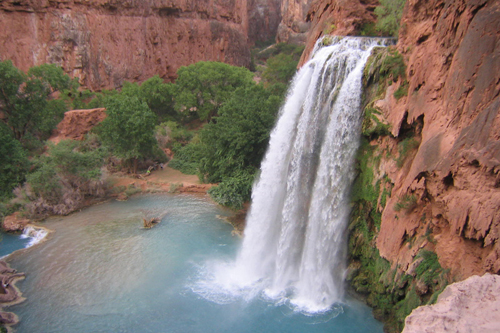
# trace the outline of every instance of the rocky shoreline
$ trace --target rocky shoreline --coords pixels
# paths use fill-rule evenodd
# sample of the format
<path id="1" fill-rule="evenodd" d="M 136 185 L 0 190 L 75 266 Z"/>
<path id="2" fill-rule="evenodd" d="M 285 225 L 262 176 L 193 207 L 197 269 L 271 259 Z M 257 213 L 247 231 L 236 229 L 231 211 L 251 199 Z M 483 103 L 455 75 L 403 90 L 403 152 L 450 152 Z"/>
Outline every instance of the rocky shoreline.
<path id="1" fill-rule="evenodd" d="M 16 282 L 25 278 L 25 273 L 19 273 L 14 269 L 13 269 L 4 261 L 0 261 L 0 278 L 1 282 L 0 287 L 0 324 L 6 328 L 8 332 L 11 331 L 11 326 L 17 324 L 19 321 L 17 315 L 11 312 L 4 311 L 5 307 L 22 302 L 24 299 L 21 292 L 16 286 Z"/>

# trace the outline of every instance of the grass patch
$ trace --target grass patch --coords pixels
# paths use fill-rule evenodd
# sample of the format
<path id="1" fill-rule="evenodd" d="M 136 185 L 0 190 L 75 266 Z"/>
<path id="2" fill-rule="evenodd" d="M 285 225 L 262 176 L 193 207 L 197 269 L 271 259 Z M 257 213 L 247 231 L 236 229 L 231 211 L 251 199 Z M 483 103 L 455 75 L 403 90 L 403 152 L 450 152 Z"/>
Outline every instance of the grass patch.
<path id="1" fill-rule="evenodd" d="M 393 96 L 398 100 L 404 96 L 408 96 L 408 92 L 409 84 L 407 80 L 404 80 L 402 83 L 394 93 Z"/>
<path id="2" fill-rule="evenodd" d="M 419 143 L 414 137 L 410 137 L 405 139 L 398 144 L 398 157 L 396 160 L 396 164 L 398 168 L 401 168 L 404 164 L 409 152 L 419 147 Z"/>
<path id="3" fill-rule="evenodd" d="M 366 107 L 364 111 L 364 116 L 362 126 L 362 135 L 369 137 L 376 137 L 390 134 L 390 125 L 382 122 L 378 116 L 382 114 L 379 110 L 373 107 Z"/>
<path id="4" fill-rule="evenodd" d="M 394 206 L 394 210 L 398 212 L 402 210 L 409 212 L 413 210 L 417 205 L 417 197 L 416 195 L 404 194 L 398 201 Z"/>

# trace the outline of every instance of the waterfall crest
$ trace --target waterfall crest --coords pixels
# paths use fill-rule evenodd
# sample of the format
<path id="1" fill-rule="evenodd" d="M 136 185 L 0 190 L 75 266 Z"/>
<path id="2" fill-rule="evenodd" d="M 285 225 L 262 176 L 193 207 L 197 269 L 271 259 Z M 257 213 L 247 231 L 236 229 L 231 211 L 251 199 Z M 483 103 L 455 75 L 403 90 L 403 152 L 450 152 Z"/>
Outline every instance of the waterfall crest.
<path id="1" fill-rule="evenodd" d="M 388 40 L 379 38 L 334 37 L 331 46 L 323 46 L 323 40 L 318 41 L 311 60 L 301 68 L 295 77 L 276 125 L 271 134 L 270 145 L 261 166 L 261 174 L 253 189 L 252 196 L 252 205 L 249 212 L 242 247 L 233 266 L 216 273 L 218 282 L 227 290 L 253 297 L 263 291 L 266 296 L 274 299 L 290 301 L 299 310 L 312 313 L 328 311 L 334 303 L 342 301 L 346 254 L 346 227 L 350 211 L 349 202 L 349 192 L 354 176 L 354 161 L 360 138 L 362 73 L 366 61 L 374 46 L 383 46 Z"/>

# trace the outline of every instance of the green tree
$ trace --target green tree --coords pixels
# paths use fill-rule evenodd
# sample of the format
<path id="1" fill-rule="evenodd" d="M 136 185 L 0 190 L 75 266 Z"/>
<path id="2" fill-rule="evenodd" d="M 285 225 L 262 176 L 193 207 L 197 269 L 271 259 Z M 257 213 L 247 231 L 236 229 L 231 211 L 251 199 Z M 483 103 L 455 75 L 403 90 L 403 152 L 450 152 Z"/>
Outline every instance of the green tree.
<path id="1" fill-rule="evenodd" d="M 203 121 L 208 120 L 217 115 L 219 109 L 232 95 L 237 88 L 252 85 L 253 74 L 248 69 L 217 62 L 198 62 L 198 63 L 179 68 L 176 83 L 175 106 L 176 110 L 181 113 L 190 112 L 196 112 L 199 119 Z"/>
<path id="2" fill-rule="evenodd" d="M 16 68 L 11 61 L 4 61 L 0 63 L 0 110 L 5 116 L 1 119 L 11 130 L 17 140 L 23 141 L 23 138 L 27 135 L 33 136 L 40 140 L 47 138 L 51 131 L 62 118 L 64 113 L 67 109 L 64 103 L 55 99 L 52 97 L 54 92 L 69 88 L 71 82 L 68 76 L 59 68 L 54 65 L 44 65 L 31 68 L 27 75 Z"/>
<path id="3" fill-rule="evenodd" d="M 396 37 L 398 34 L 403 11 L 406 0 L 380 0 L 380 6 L 375 7 L 375 13 L 378 18 L 376 25 L 377 30 L 388 36 L 392 36 Z"/>
<path id="4" fill-rule="evenodd" d="M 120 96 L 108 98 L 105 104 L 107 117 L 98 127 L 97 131 L 104 145 L 109 147 L 110 151 L 117 156 L 133 163 L 133 171 L 137 173 L 137 164 L 138 160 L 152 154 L 156 143 L 154 132 L 156 121 L 156 115 L 153 113 L 145 102 L 141 102 L 137 97 Z"/>
<path id="5" fill-rule="evenodd" d="M 26 205 L 27 212 L 37 217 L 50 214 L 63 215 L 70 213 L 81 206 L 85 198 L 90 196 L 95 197 L 105 195 L 105 183 L 101 178 L 101 168 L 104 163 L 104 151 L 101 147 L 89 146 L 87 142 L 83 142 L 71 140 L 64 140 L 55 145 L 49 142 L 47 153 L 34 159 L 34 171 L 27 175 L 26 180 L 27 185 L 23 186 L 24 190 L 17 195 L 22 195 L 29 201 Z"/>
<path id="6" fill-rule="evenodd" d="M 160 120 L 164 120 L 169 116 L 171 117 L 176 115 L 175 109 L 174 109 L 173 94 L 174 85 L 170 83 L 164 83 L 162 79 L 157 75 L 155 75 L 142 83 L 140 85 L 136 83 L 125 82 L 122 88 L 122 94 L 131 97 L 136 97 L 147 103 L 148 107 L 155 113 Z"/>
<path id="7" fill-rule="evenodd" d="M 260 166 L 261 161 L 267 148 L 270 132 L 274 123 L 280 103 L 280 98 L 271 94 L 261 85 L 253 85 L 255 86 L 238 89 L 232 97 L 220 110 L 219 115 L 214 122 L 207 124 L 201 131 L 201 140 L 205 147 L 205 156 L 200 163 L 200 172 L 210 182 L 221 182 L 224 178 L 236 175 L 240 172 L 248 170 L 248 174 L 253 174 Z"/>
<path id="8" fill-rule="evenodd" d="M 4 124 L 0 122 L 0 197 L 8 197 L 12 195 L 12 190 L 23 181 L 28 168 L 29 164 L 26 154 L 21 145 L 13 136 L 9 128 Z"/>

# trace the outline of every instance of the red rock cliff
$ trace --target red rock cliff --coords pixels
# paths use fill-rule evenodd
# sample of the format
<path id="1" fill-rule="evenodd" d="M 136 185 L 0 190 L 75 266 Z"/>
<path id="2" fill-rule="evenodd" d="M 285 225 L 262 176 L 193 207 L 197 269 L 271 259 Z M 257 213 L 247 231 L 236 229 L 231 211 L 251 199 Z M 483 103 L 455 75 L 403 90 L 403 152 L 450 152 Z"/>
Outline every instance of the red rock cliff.
<path id="1" fill-rule="evenodd" d="M 356 35 L 363 24 L 367 23 L 374 22 L 376 17 L 373 12 L 375 8 L 380 2 L 377 0 L 319 0 L 312 1 L 305 20 L 311 24 L 310 29 L 308 29 L 306 47 L 299 64 L 300 68 L 309 58 L 317 39 L 325 34 L 343 35 L 350 36 Z"/>
<path id="2" fill-rule="evenodd" d="M 383 213 L 381 229 L 376 242 L 382 256 L 405 267 L 411 262 L 414 251 L 402 243 L 404 237 L 419 237 L 427 230 L 431 230 L 436 241 L 434 248 L 443 267 L 452 269 L 452 274 L 461 279 L 486 272 L 500 273 L 500 23 L 500 2 L 493 0 L 435 0 L 431 1 L 409 0 L 405 8 L 397 47 L 407 61 L 408 95 L 397 101 L 392 97 L 384 111 L 392 126 L 392 134 L 399 135 L 404 124 L 421 124 L 421 141 L 413 159 L 406 162 L 402 169 L 389 173 L 395 185 Z M 417 196 L 417 208 L 402 219 L 393 208 L 398 199 L 406 193 Z"/>
<path id="3" fill-rule="evenodd" d="M 378 145 L 384 143 L 393 156 L 383 159 L 375 174 L 388 175 L 394 186 L 385 207 L 378 207 L 383 212 L 380 230 L 376 238 L 376 245 L 382 256 L 406 272 L 420 248 L 426 247 L 436 252 L 443 267 L 451 269 L 451 275 L 460 280 L 484 272 L 500 273 L 500 21 L 500 2 L 495 0 L 408 0 L 405 6 L 397 49 L 403 55 L 407 67 L 408 95 L 398 100 L 392 95 L 401 84 L 401 79 L 387 88 L 385 98 L 374 104 L 381 109 L 394 137 L 389 136 L 371 144 Z M 313 3 L 309 12 L 309 19 L 312 23 L 304 57 L 328 24 L 335 24 L 334 34 L 353 34 L 363 22 L 373 19 L 373 11 L 376 1 L 353 1 L 349 7 L 342 0 L 321 0 Z M 397 146 L 409 131 L 413 131 L 419 145 L 405 161 L 403 166 L 397 166 L 394 160 L 398 153 Z M 396 204 L 405 195 L 416 197 L 416 207 L 407 212 L 395 211 Z"/>
<path id="4" fill-rule="evenodd" d="M 247 41 L 248 23 L 247 0 L 200 0 L 196 1 L 180 0 L 58 0 L 54 1 L 40 0 L 6 0 L 0 2 L 0 56 L 2 60 L 11 59 L 15 65 L 26 71 L 31 66 L 49 62 L 59 64 L 72 76 L 80 78 L 81 85 L 94 89 L 121 87 L 123 80 L 142 81 L 156 74 L 166 79 L 173 79 L 178 67 L 202 60 L 221 61 L 245 67 L 251 60 Z"/>

